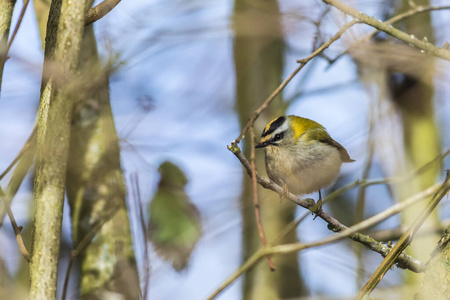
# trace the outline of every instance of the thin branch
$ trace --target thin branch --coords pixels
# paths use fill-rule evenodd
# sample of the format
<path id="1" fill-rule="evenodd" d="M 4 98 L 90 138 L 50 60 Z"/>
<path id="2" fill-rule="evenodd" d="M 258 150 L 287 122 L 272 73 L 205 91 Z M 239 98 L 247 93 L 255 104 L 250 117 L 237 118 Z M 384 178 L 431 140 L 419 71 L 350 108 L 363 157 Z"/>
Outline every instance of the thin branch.
<path id="1" fill-rule="evenodd" d="M 412 45 L 424 51 L 432 54 L 437 57 L 441 58 L 445 60 L 450 61 L 450 52 L 446 49 L 437 47 L 430 43 L 424 40 L 420 40 L 413 35 L 410 35 L 386 23 L 369 16 L 361 12 L 356 9 L 341 2 L 337 0 L 321 0 L 325 3 L 335 7 L 342 12 L 346 14 L 351 16 L 360 23 L 364 23 L 388 34 L 398 39 L 403 41 L 408 44 Z"/>
<path id="2" fill-rule="evenodd" d="M 121 0 L 105 0 L 103 1 L 97 5 L 87 10 L 85 17 L 85 26 L 89 25 L 97 21 L 102 18 L 112 10 Z"/>
<path id="3" fill-rule="evenodd" d="M 210 295 L 207 299 L 213 299 L 221 292 L 241 275 L 252 267 L 262 259 L 265 255 L 283 254 L 287 254 L 314 247 L 322 246 L 328 244 L 350 237 L 355 240 L 354 236 L 357 235 L 364 236 L 357 233 L 357 232 L 373 226 L 386 218 L 386 217 L 399 212 L 403 209 L 410 206 L 412 203 L 436 193 L 437 198 L 442 198 L 450 187 L 450 180 L 448 177 L 442 184 L 434 186 L 406 200 L 407 204 L 401 202 L 384 211 L 348 228 L 343 225 L 346 228 L 340 232 L 327 237 L 321 240 L 307 244 L 297 243 L 262 248 L 253 255 Z M 401 260 L 402 256 L 407 258 L 406 254 L 402 254 L 397 257 L 397 261 Z M 386 254 L 390 252 L 390 248 L 385 247 Z M 423 269 L 424 263 L 420 263 L 419 269 Z M 291 194 L 289 194 L 289 199 L 291 199 Z M 411 261 L 418 262 L 411 259 Z"/>
<path id="4" fill-rule="evenodd" d="M 23 6 L 18 20 L 13 32 L 9 41 L 6 49 L 4 54 L 1 58 L 1 65 L 3 66 L 7 60 L 9 51 L 20 27 L 26 10 L 29 3 L 29 0 L 24 0 L 23 2 Z"/>
<path id="5" fill-rule="evenodd" d="M 329 40 L 323 44 L 311 54 L 307 57 L 303 59 L 296 61 L 301 64 L 282 82 L 262 104 L 252 114 L 249 120 L 241 132 L 237 139 L 236 139 L 231 143 L 237 145 L 247 132 L 254 123 L 259 116 L 268 106 L 271 102 L 286 86 L 305 65 L 312 59 L 329 47 L 332 43 L 340 38 L 346 30 L 358 22 L 356 19 L 344 25 L 330 40 Z"/>
<path id="6" fill-rule="evenodd" d="M 393 24 L 404 19 L 411 17 L 418 14 L 423 13 L 439 10 L 445 10 L 450 9 L 450 6 L 425 6 L 419 5 L 421 6 L 415 6 L 411 7 L 411 9 L 403 13 L 397 15 L 393 17 L 384 23 L 390 24 Z"/>
<path id="7" fill-rule="evenodd" d="M 15 27 L 12 35 L 7 47 L 6 53 L 5 57 L 6 56 L 10 49 L 20 26 L 22 22 L 25 12 L 29 3 L 29 0 L 24 0 L 23 3 L 23 5 L 19 18 Z"/>
<path id="8" fill-rule="evenodd" d="M 297 219 L 292 221 L 288 224 L 282 229 L 271 243 L 271 244 L 275 244 L 276 242 L 280 241 L 285 237 L 292 231 L 298 227 L 300 223 L 304 221 L 310 214 L 311 213 L 304 213 L 302 216 Z"/>
<path id="9" fill-rule="evenodd" d="M 35 154 L 36 147 L 35 130 L 32 134 L 29 138 L 24 146 L 14 160 L 0 176 L 0 181 L 8 173 L 13 169 L 14 165 L 18 164 L 17 165 L 14 170 L 10 178 L 6 189 L 6 193 L 8 197 L 9 204 L 10 206 L 18 190 L 30 168 L 32 164 Z M 7 213 L 5 206 L 1 206 L 1 201 L 0 203 L 0 228 L 3 226 L 4 218 Z"/>
<path id="10" fill-rule="evenodd" d="M 251 170 L 251 174 L 253 193 L 253 199 L 255 214 L 256 221 L 259 233 L 260 238 L 264 247 L 267 247 L 267 241 L 262 224 L 260 209 L 259 197 L 257 180 L 256 175 L 255 152 L 255 147 L 254 143 L 255 137 L 253 125 L 250 129 L 250 147 L 251 151 L 250 158 Z M 267 256 L 268 263 L 271 271 L 275 271 L 276 269 L 275 265 L 271 257 Z"/>
<path id="11" fill-rule="evenodd" d="M 372 167 L 372 163 L 374 158 L 375 145 L 373 140 L 374 122 L 375 117 L 373 109 L 371 110 L 369 124 L 369 128 L 367 141 L 368 145 L 366 161 L 363 168 L 362 177 L 363 179 L 367 179 L 369 177 L 369 173 Z M 354 223 L 358 223 L 364 220 L 364 216 L 366 204 L 366 186 L 360 186 L 357 192 L 355 210 Z M 356 278 L 359 288 L 363 284 L 362 279 L 363 281 L 364 265 L 363 252 L 364 248 L 360 245 L 355 245 L 356 267 Z"/>
<path id="12" fill-rule="evenodd" d="M 450 6 L 414 6 L 409 10 L 403 13 L 397 15 L 385 21 L 384 23 L 390 25 L 394 24 L 400 21 L 414 16 L 418 14 L 423 13 L 439 10 L 445 10 L 450 9 Z M 364 36 L 354 43 L 346 50 L 340 54 L 332 60 L 330 62 L 329 66 L 330 66 L 344 55 L 348 53 L 350 49 L 361 43 L 369 40 L 374 35 L 380 31 L 376 29 L 370 33 Z"/>
<path id="13" fill-rule="evenodd" d="M 402 236 L 369 279 L 355 299 L 358 300 L 362 299 L 370 294 L 384 276 L 387 271 L 392 267 L 398 257 L 412 241 L 415 234 L 423 224 L 427 218 L 437 206 L 443 197 L 446 195 L 450 188 L 450 170 L 447 170 L 447 175 L 445 181 L 422 212 L 419 215 L 413 223 Z"/>
<path id="14" fill-rule="evenodd" d="M 249 258 L 228 278 L 212 293 L 207 298 L 207 300 L 211 300 L 218 296 L 221 292 L 238 278 L 245 272 L 248 270 L 261 260 L 264 256 L 268 255 L 269 249 L 271 248 L 262 248 L 259 250 Z"/>
<path id="15" fill-rule="evenodd" d="M 150 269 L 148 239 L 148 233 L 146 224 L 144 218 L 143 212 L 142 201 L 139 184 L 138 174 L 134 173 L 131 177 L 131 183 L 134 194 L 134 197 L 138 207 L 139 220 L 144 238 L 144 243 L 143 247 L 144 251 L 144 265 L 145 263 L 144 270 L 145 270 L 144 275 L 144 291 L 142 299 L 146 300 L 148 297 L 149 286 L 150 274 Z"/>
<path id="16" fill-rule="evenodd" d="M 13 229 L 15 234 L 19 249 L 23 257 L 29 262 L 30 262 L 31 258 L 31 256 L 27 250 L 22 237 L 21 235 L 22 227 L 17 225 L 15 218 L 11 209 L 8 197 L 6 195 L 1 187 L 0 188 L 0 197 L 3 201 L 5 207 L 9 218 Z"/>
<path id="17" fill-rule="evenodd" d="M 27 140 L 25 144 L 22 148 L 18 154 L 11 163 L 0 176 L 0 180 L 1 180 L 8 174 L 18 161 L 19 161 L 26 151 L 30 150 L 28 149 L 33 145 L 31 144 L 36 142 L 36 140 L 35 139 L 37 130 L 37 126 L 35 125 L 31 134 Z"/>
<path id="18" fill-rule="evenodd" d="M 380 230 L 369 233 L 371 237 L 381 242 L 385 242 L 386 243 L 390 241 L 396 241 L 406 232 L 407 228 L 406 226 L 398 226 L 400 227 L 390 229 Z M 418 236 L 426 236 L 430 234 L 439 234 L 439 235 L 443 234 L 445 230 L 450 224 L 450 220 L 442 220 L 437 224 L 430 227 L 425 228 L 418 233 Z"/>
<path id="19" fill-rule="evenodd" d="M 369 173 L 371 169 L 375 148 L 374 143 L 372 139 L 374 127 L 374 117 L 372 112 L 370 119 L 369 125 L 368 140 L 367 159 L 364 166 L 362 174 L 362 178 L 365 179 L 369 178 Z M 355 223 L 361 222 L 364 218 L 365 206 L 366 197 L 365 196 L 366 188 L 367 187 L 363 186 L 359 188 L 357 195 L 355 214 Z"/>
<path id="20" fill-rule="evenodd" d="M 326 42 L 323 44 L 307 57 L 303 59 L 297 60 L 298 63 L 306 64 L 308 62 L 316 56 L 321 53 L 326 49 L 334 42 L 340 38 L 347 29 L 360 22 L 357 20 L 351 20 L 353 21 L 347 23 L 343 25 L 339 31 L 331 38 Z"/>

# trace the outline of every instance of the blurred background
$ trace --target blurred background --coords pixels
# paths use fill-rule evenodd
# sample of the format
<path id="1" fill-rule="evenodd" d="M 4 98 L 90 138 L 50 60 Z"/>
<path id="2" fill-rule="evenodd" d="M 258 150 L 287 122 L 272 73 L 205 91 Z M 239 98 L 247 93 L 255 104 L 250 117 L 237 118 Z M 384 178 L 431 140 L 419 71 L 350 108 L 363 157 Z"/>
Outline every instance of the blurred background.
<path id="1" fill-rule="evenodd" d="M 120 149 L 120 163 L 126 190 L 126 203 L 141 291 L 148 284 L 148 299 L 204 299 L 261 246 L 255 221 L 249 178 L 240 163 L 226 147 L 236 138 L 252 113 L 298 65 L 297 60 L 305 57 L 333 36 L 350 18 L 318 1 L 196 0 L 123 1 L 108 15 L 93 25 L 101 64 L 115 66 L 109 76 L 109 92 L 112 115 Z M 359 24 L 352 27 L 322 55 L 313 59 L 295 77 L 256 122 L 255 128 L 257 137 L 269 121 L 283 114 L 293 114 L 312 119 L 326 127 L 331 136 L 345 147 L 356 162 L 343 165 L 337 184 L 329 192 L 360 179 L 399 176 L 413 172 L 450 148 L 450 83 L 449 62 L 433 58 L 385 34 L 378 34 L 363 42 L 354 44 L 372 30 L 368 25 Z M 217 299 L 245 299 L 346 298 L 356 294 L 383 258 L 348 239 L 335 244 L 274 258 L 277 271 L 271 273 L 265 260 L 226 289 Z M 0 171 L 5 170 L 22 148 L 32 131 L 38 111 L 43 58 L 40 33 L 33 3 L 31 2 L 6 63 L 3 77 L 0 105 Z M 349 226 L 419 192 L 444 178 L 443 169 L 450 168 L 450 159 L 446 157 L 437 161 L 425 172 L 404 184 L 372 186 L 352 189 L 324 206 L 324 210 Z M 306 242 L 316 241 L 331 234 L 325 222 L 310 215 L 294 229 L 280 237 L 282 230 L 307 212 L 286 200 L 280 202 L 278 195 L 260 188 L 263 223 L 269 243 Z M 413 16 L 393 25 L 398 28 L 441 47 L 450 39 L 449 30 L 450 10 L 437 10 Z M 3 264 L 2 272 L 26 287 L 24 261 L 18 250 L 12 227 L 5 221 L 0 230 L 0 251 Z M 415 258 L 426 261 L 439 238 L 442 227 L 450 217 L 448 199 L 444 198 L 426 228 L 430 229 L 409 249 Z M 25 227 L 24 236 L 30 238 L 32 210 L 33 173 L 31 169 L 11 204 L 18 223 Z M 386 20 L 411 8 L 409 1 L 375 1 L 348 2 L 354 7 L 381 20 Z M 421 277 L 395 267 L 379 284 L 377 292 L 389 291 L 391 299 L 400 299 L 405 285 L 421 283 Z M 73 248 L 70 210 L 68 203 L 65 207 L 60 274 L 63 282 L 69 251 Z M 394 229 L 410 224 L 420 210 L 413 208 L 372 228 L 368 232 Z M 164 225 L 175 230 L 166 234 L 175 238 L 177 232 L 185 236 L 187 244 L 164 242 Z M 78 275 L 75 267 L 67 299 L 79 298 Z M 265 176 L 262 151 L 257 151 L 258 171 Z M 446 5 L 445 1 L 415 1 L 417 5 Z M 239 144 L 249 158 L 248 136 Z M 14 27 L 22 5 L 18 1 L 13 17 Z M 181 201 L 163 200 L 177 196 Z M 168 211 L 180 210 L 179 216 Z M 170 202 L 174 209 L 163 206 Z M 182 228 L 192 228 L 188 234 Z"/>

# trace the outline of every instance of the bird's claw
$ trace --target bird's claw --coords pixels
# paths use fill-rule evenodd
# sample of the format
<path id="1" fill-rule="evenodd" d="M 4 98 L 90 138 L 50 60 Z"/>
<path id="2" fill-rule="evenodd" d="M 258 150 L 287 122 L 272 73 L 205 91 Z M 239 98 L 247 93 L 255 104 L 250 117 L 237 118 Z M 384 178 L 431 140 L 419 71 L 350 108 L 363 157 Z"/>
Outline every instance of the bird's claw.
<path id="1" fill-rule="evenodd" d="M 317 218 L 322 211 L 322 207 L 323 203 L 322 204 L 322 199 L 319 199 L 310 209 L 311 213 L 315 215 L 313 219 L 314 221 Z"/>
<path id="2" fill-rule="evenodd" d="M 280 194 L 280 203 L 283 199 L 287 199 L 288 197 L 288 195 L 289 193 L 287 184 L 285 184 L 282 186 L 283 192 L 282 190 L 282 194 Z"/>

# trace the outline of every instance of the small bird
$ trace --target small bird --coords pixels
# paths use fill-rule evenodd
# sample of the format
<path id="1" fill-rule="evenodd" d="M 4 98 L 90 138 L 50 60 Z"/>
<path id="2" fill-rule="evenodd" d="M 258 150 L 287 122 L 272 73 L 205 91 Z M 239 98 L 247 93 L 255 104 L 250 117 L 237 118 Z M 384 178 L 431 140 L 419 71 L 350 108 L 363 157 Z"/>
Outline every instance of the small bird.
<path id="1" fill-rule="evenodd" d="M 313 209 L 316 215 L 321 211 L 322 205 L 321 189 L 331 186 L 336 180 L 343 162 L 353 162 L 345 148 L 340 144 L 330 137 L 325 128 L 320 124 L 312 120 L 293 115 L 281 116 L 270 122 L 265 128 L 262 133 L 260 142 L 254 147 L 259 148 L 265 148 L 265 161 L 267 173 L 270 179 L 275 182 L 283 188 L 283 197 L 287 196 L 288 190 L 293 193 L 299 195 L 307 194 L 318 191 L 319 193 L 319 199 Z"/>

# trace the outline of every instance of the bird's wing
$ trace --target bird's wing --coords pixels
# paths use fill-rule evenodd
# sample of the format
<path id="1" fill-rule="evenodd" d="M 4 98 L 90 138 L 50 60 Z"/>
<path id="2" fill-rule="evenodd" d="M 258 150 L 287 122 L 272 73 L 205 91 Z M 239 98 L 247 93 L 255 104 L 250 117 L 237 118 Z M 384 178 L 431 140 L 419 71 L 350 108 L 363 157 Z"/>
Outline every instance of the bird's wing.
<path id="1" fill-rule="evenodd" d="M 321 129 L 310 129 L 308 133 L 309 137 L 312 139 L 318 140 L 319 142 L 327 144 L 336 147 L 340 153 L 340 155 L 342 162 L 353 162 L 356 160 L 351 159 L 346 149 L 339 143 L 330 137 L 330 136 L 325 130 Z"/>

